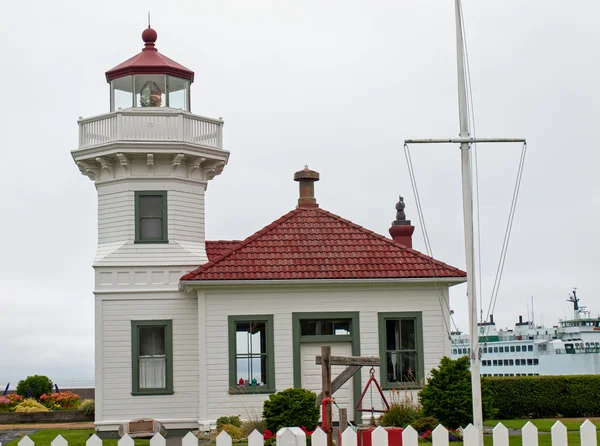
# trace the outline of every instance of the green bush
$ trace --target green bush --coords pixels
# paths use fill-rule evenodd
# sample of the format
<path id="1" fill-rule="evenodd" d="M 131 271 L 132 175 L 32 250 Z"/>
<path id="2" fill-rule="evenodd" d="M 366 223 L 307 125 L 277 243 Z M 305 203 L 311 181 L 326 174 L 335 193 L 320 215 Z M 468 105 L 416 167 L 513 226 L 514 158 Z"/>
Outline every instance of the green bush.
<path id="1" fill-rule="evenodd" d="M 217 430 L 220 430 L 221 426 L 226 425 L 232 425 L 237 427 L 241 427 L 241 416 L 239 415 L 235 415 L 231 416 L 223 416 L 218 418 L 216 423 L 217 427 Z"/>
<path id="2" fill-rule="evenodd" d="M 415 405 L 406 403 L 398 403 L 392 405 L 387 413 L 386 413 L 379 418 L 379 425 L 386 427 L 405 427 L 410 424 L 420 416 L 420 410 Z"/>
<path id="3" fill-rule="evenodd" d="M 561 376 L 501 377 L 487 379 L 500 419 L 529 418 L 578 417 L 591 417 L 600 416 L 600 375 L 563 375 Z"/>
<path id="4" fill-rule="evenodd" d="M 27 398 L 22 402 L 17 405 L 14 412 L 23 412 L 32 413 L 43 412 L 47 412 L 50 410 L 32 398 Z"/>
<path id="5" fill-rule="evenodd" d="M 244 434 L 242 429 L 238 426 L 237 426 L 230 424 L 222 424 L 218 430 L 227 432 L 233 440 L 240 440 L 244 438 Z"/>
<path id="6" fill-rule="evenodd" d="M 281 427 L 298 426 L 296 427 L 304 426 L 307 430 L 311 431 L 315 429 L 319 420 L 319 409 L 316 405 L 316 394 L 306 389 L 296 388 L 292 388 L 273 394 L 269 395 L 269 399 L 264 402 L 263 412 L 266 428 L 275 434 Z"/>
<path id="7" fill-rule="evenodd" d="M 80 404 L 78 408 L 78 409 L 86 415 L 91 416 L 95 414 L 95 401 L 92 399 L 84 399 Z"/>
<path id="8" fill-rule="evenodd" d="M 414 420 L 410 425 L 419 433 L 423 433 L 429 430 L 433 431 L 440 423 L 436 418 L 432 417 L 424 417 Z"/>
<path id="9" fill-rule="evenodd" d="M 466 426 L 472 422 L 472 398 L 470 366 L 468 356 L 453 360 L 445 356 L 441 361 L 439 367 L 431 370 L 431 376 L 419 395 L 424 415 L 437 418 L 444 427 L 454 429 L 461 426 Z M 493 397 L 486 380 L 482 380 L 482 405 L 484 418 L 493 418 L 496 412 L 493 405 Z"/>
<path id="10" fill-rule="evenodd" d="M 52 393 L 53 388 L 53 384 L 51 380 L 47 377 L 42 375 L 34 375 L 28 377 L 24 380 L 19 381 L 16 392 L 19 395 L 24 398 L 29 397 L 33 398 L 37 400 L 44 394 L 48 394 Z M 28 395 L 29 389 L 31 389 L 30 395 Z"/>

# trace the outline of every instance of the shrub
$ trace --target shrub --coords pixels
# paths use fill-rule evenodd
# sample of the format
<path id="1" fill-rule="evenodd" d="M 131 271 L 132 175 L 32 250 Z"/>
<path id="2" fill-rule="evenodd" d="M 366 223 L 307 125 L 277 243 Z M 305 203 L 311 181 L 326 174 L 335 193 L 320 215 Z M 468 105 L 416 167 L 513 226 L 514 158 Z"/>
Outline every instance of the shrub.
<path id="1" fill-rule="evenodd" d="M 498 409 L 498 417 L 502 419 L 515 418 L 588 417 L 600 416 L 600 375 L 563 375 L 559 376 L 545 376 L 494 378 L 487 379 L 495 404 Z"/>
<path id="2" fill-rule="evenodd" d="M 56 410 L 73 409 L 77 408 L 80 403 L 80 398 L 77 394 L 67 391 L 59 393 L 44 394 L 39 397 L 41 403 L 50 409 Z"/>
<path id="3" fill-rule="evenodd" d="M 235 415 L 231 416 L 223 416 L 218 418 L 216 422 L 217 428 L 217 430 L 221 430 L 221 426 L 226 425 L 232 425 L 237 427 L 241 427 L 241 416 L 239 415 Z"/>
<path id="4" fill-rule="evenodd" d="M 78 406 L 79 411 L 83 412 L 85 415 L 92 416 L 95 414 L 95 401 L 92 399 L 85 399 L 80 403 L 79 408 Z"/>
<path id="5" fill-rule="evenodd" d="M 274 394 L 269 395 L 269 399 L 264 401 L 263 411 L 263 415 L 267 429 L 272 432 L 277 432 L 281 427 L 296 426 L 304 426 L 309 430 L 314 430 L 317 425 L 319 418 L 319 410 L 316 406 L 316 394 L 306 389 L 296 388 L 291 388 Z"/>
<path id="6" fill-rule="evenodd" d="M 25 412 L 32 413 L 43 412 L 47 412 L 50 410 L 32 398 L 27 398 L 17 405 L 14 412 Z"/>
<path id="7" fill-rule="evenodd" d="M 420 416 L 420 411 L 418 407 L 409 403 L 396 403 L 391 406 L 388 412 L 382 415 L 379 419 L 379 425 L 387 427 L 405 427 L 410 424 Z"/>
<path id="8" fill-rule="evenodd" d="M 248 420 L 244 420 L 241 425 L 241 427 L 246 437 L 250 435 L 254 430 L 256 430 L 261 433 L 264 433 L 265 429 L 265 421 L 261 418 L 253 418 Z"/>
<path id="9" fill-rule="evenodd" d="M 224 424 L 220 426 L 220 431 L 224 431 L 229 434 L 233 441 L 234 440 L 240 440 L 244 438 L 243 432 L 241 428 L 237 426 L 230 424 Z"/>
<path id="10" fill-rule="evenodd" d="M 472 420 L 472 399 L 470 366 L 468 356 L 453 360 L 445 356 L 441 361 L 439 367 L 431 370 L 431 377 L 421 391 L 419 396 L 423 409 L 424 415 L 436 417 L 444 427 L 454 429 L 461 426 L 467 426 Z M 482 405 L 484 418 L 492 418 L 496 412 L 493 406 L 493 397 L 486 381 L 482 379 Z"/>
<path id="11" fill-rule="evenodd" d="M 50 393 L 52 392 L 53 384 L 51 380 L 48 377 L 40 375 L 34 375 L 28 377 L 24 380 L 19 381 L 17 388 L 17 394 L 24 398 L 30 397 L 35 399 L 39 399 L 41 395 Z M 30 394 L 28 395 L 29 390 Z"/>
<path id="12" fill-rule="evenodd" d="M 422 417 L 418 418 L 411 423 L 411 425 L 418 433 L 422 434 L 429 430 L 429 431 L 433 431 L 440 423 L 436 418 L 432 417 Z"/>

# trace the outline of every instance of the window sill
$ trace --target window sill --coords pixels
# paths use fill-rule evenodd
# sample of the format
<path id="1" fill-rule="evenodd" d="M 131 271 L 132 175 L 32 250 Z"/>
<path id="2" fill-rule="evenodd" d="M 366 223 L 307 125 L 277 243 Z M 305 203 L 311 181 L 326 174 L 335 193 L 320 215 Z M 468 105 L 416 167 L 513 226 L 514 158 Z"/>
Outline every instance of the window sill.
<path id="1" fill-rule="evenodd" d="M 134 244 L 167 244 L 170 242 L 167 240 L 134 240 Z"/>
<path id="2" fill-rule="evenodd" d="M 271 394 L 276 392 L 275 390 L 270 388 L 266 388 L 263 386 L 253 386 L 255 387 L 250 386 L 246 387 L 234 386 L 230 387 L 228 393 L 231 395 L 241 395 L 264 394 Z"/>
<path id="3" fill-rule="evenodd" d="M 143 391 L 145 392 L 139 391 L 135 391 L 131 392 L 132 397 L 133 396 L 146 396 L 167 395 L 172 395 L 176 392 L 169 390 L 153 390 L 149 391 Z"/>

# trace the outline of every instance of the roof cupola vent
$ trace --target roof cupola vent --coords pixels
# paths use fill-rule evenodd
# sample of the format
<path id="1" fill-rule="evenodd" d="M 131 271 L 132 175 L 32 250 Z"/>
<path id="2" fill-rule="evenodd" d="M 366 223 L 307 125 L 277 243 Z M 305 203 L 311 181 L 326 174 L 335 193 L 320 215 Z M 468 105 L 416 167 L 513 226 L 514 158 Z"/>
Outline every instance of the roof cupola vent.
<path id="1" fill-rule="evenodd" d="M 151 29 L 150 24 L 142 33 L 142 40 L 143 40 L 145 44 L 145 48 L 142 50 L 152 50 L 156 51 L 155 47 L 155 43 L 157 39 L 157 33 L 152 27 Z"/>
<path id="2" fill-rule="evenodd" d="M 411 221 L 406 219 L 406 215 L 404 211 L 405 205 L 403 197 L 399 195 L 399 201 L 395 204 L 396 212 L 396 220 L 392 222 L 392 226 L 390 227 L 389 232 L 393 240 L 398 243 L 406 246 L 412 249 L 412 237 L 415 227 L 411 225 Z"/>
<path id="3" fill-rule="evenodd" d="M 319 180 L 320 176 L 318 172 L 309 169 L 307 164 L 304 169 L 295 173 L 294 176 L 294 180 L 299 182 L 299 195 L 297 208 L 318 208 L 319 206 L 316 201 L 314 191 L 314 183 Z"/>

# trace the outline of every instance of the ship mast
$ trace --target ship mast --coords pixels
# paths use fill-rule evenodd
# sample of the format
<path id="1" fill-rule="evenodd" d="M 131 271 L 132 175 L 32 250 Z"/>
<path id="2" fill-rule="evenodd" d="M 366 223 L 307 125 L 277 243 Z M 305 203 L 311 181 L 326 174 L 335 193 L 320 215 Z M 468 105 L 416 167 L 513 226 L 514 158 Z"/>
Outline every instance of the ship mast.
<path id="1" fill-rule="evenodd" d="M 477 428 L 479 435 L 479 445 L 483 446 L 483 422 L 480 369 L 481 365 L 481 354 L 479 346 L 479 335 L 477 313 L 474 243 L 473 214 L 472 174 L 471 165 L 471 144 L 481 142 L 519 142 L 526 143 L 525 139 L 519 138 L 471 138 L 469 130 L 469 118 L 467 106 L 467 98 L 465 48 L 463 38 L 462 8 L 460 0 L 455 0 L 456 39 L 457 51 L 458 98 L 460 131 L 459 138 L 433 139 L 406 139 L 404 144 L 431 143 L 459 143 L 461 152 L 462 192 L 465 245 L 467 280 L 467 291 L 469 311 L 470 354 L 473 413 L 473 425 Z"/>

